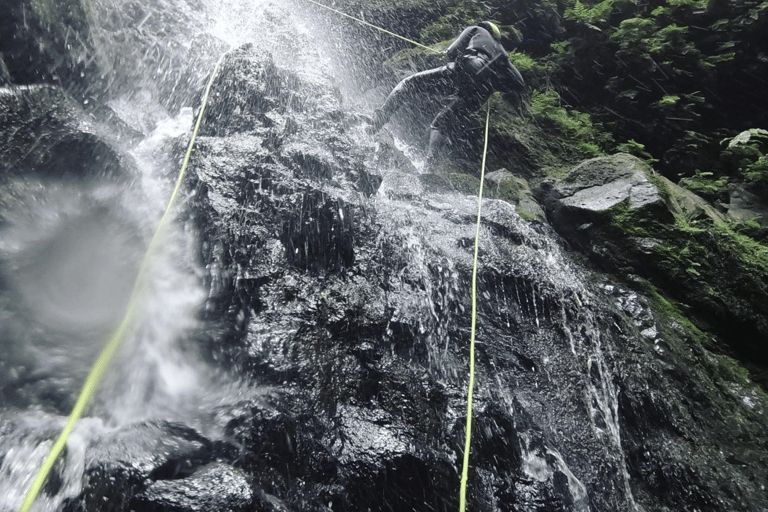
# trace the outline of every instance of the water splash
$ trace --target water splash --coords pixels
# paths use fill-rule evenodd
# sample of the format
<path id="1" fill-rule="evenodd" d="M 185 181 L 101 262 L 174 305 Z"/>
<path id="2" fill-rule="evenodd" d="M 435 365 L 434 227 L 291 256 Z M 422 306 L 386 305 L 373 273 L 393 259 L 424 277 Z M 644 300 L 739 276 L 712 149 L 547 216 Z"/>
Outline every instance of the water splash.
<path id="1" fill-rule="evenodd" d="M 238 0 L 225 0 L 216 4 L 212 11 L 211 16 L 215 21 L 209 33 L 225 42 L 233 49 L 247 43 L 268 51 L 281 68 L 291 70 L 310 82 L 330 83 L 334 81 L 338 70 L 338 65 L 329 56 L 328 52 L 323 51 L 327 44 L 321 27 L 305 14 L 303 6 L 290 1 L 260 0 L 245 2 Z"/>
<path id="2" fill-rule="evenodd" d="M 5 454 L 0 463 L 0 512 L 16 512 L 20 507 L 36 473 L 53 444 L 53 440 L 64 425 L 63 418 L 49 415 L 40 411 L 32 410 L 9 419 L 8 415 L 0 415 L 0 432 L 7 431 L 0 439 L 0 452 Z M 49 479 L 46 492 L 42 493 L 32 508 L 32 512 L 52 512 L 60 510 L 67 500 L 76 497 L 82 489 L 82 476 L 84 471 L 88 441 L 94 429 L 103 429 L 102 421 L 95 419 L 87 419 L 79 423 L 72 433 L 61 461 L 54 466 L 53 473 Z"/>

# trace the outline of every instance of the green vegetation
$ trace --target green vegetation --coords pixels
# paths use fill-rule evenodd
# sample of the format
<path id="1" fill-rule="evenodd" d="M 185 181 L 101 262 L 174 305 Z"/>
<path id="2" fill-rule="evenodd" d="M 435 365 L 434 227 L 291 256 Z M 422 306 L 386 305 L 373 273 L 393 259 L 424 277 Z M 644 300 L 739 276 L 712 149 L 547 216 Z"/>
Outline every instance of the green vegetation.
<path id="1" fill-rule="evenodd" d="M 728 3 L 720 0 L 667 0 L 642 4 L 625 0 L 547 0 L 514 8 L 500 0 L 479 2 L 460 1 L 443 16 L 420 32 L 426 43 L 450 39 L 467 24 L 483 19 L 492 19 L 505 28 L 505 47 L 513 52 L 509 55 L 532 89 L 532 105 L 538 118 L 547 117 L 563 132 L 565 145 L 572 141 L 581 155 L 593 155 L 620 149 L 657 163 L 657 169 L 675 182 L 685 177 L 707 189 L 702 181 L 711 180 L 718 189 L 725 179 L 765 186 L 768 162 L 760 157 L 734 168 L 728 154 L 722 155 L 721 139 L 742 133 L 747 126 L 768 126 L 768 100 L 762 91 L 768 72 L 761 56 L 765 53 L 764 35 L 768 29 L 768 2 L 737 0 Z"/>
<path id="2" fill-rule="evenodd" d="M 723 143 L 728 143 L 727 147 L 722 154 L 723 160 L 727 162 L 730 167 L 729 171 L 750 184 L 755 185 L 768 198 L 768 130 L 760 129 L 748 129 L 729 139 L 725 139 Z"/>
<path id="3" fill-rule="evenodd" d="M 569 20 L 585 23 L 605 22 L 608 16 L 614 9 L 615 0 L 604 0 L 595 4 L 588 6 L 578 0 L 576 0 L 574 5 L 566 10 L 564 17 Z"/>
<path id="4" fill-rule="evenodd" d="M 667 327 L 678 330 L 678 356 L 740 384 L 746 383 L 745 363 L 754 379 L 768 387 L 768 372 L 748 362 L 768 327 L 768 231 L 758 220 L 728 221 L 717 205 L 729 205 L 731 191 L 739 189 L 768 201 L 768 99 L 763 90 L 768 78 L 765 39 L 768 28 L 768 2 L 759 0 L 661 0 L 645 4 L 626 0 L 543 0 L 522 5 L 496 0 L 477 2 L 463 0 L 448 8 L 444 16 L 421 30 L 422 42 L 447 45 L 467 24 L 490 18 L 503 27 L 503 44 L 530 88 L 524 108 L 516 108 L 495 95 L 490 99 L 491 113 L 489 169 L 506 168 L 532 182 L 549 177 L 561 177 L 583 159 L 619 152 L 632 154 L 652 165 L 659 174 L 646 173 L 670 206 L 683 207 L 683 214 L 637 212 L 624 203 L 614 207 L 606 224 L 590 230 L 589 247 L 601 247 L 598 257 L 615 275 L 641 275 L 649 287 L 645 290 Z M 454 174 L 446 179 L 448 186 L 470 192 L 477 184 Z M 710 362 L 689 353 L 695 345 L 719 353 Z M 709 201 L 701 204 L 672 185 L 665 177 Z M 477 125 L 484 123 L 484 115 L 476 116 Z"/>
<path id="5" fill-rule="evenodd" d="M 454 38 L 460 31 L 468 25 L 482 21 L 486 19 L 490 19 L 491 7 L 484 2 L 472 2 L 467 1 L 460 2 L 450 10 L 448 14 L 442 17 L 438 20 L 422 29 L 420 35 L 421 41 L 427 44 Z"/>
<path id="6" fill-rule="evenodd" d="M 540 70 L 544 67 L 535 60 L 526 54 L 522 53 L 514 52 L 510 52 L 508 56 L 511 62 L 522 72 L 531 72 L 535 70 Z"/>
<path id="7" fill-rule="evenodd" d="M 536 120 L 569 140 L 584 159 L 602 155 L 601 145 L 606 143 L 608 137 L 594 126 L 589 115 L 582 112 L 567 109 L 563 107 L 560 95 L 555 90 L 548 90 L 544 92 L 534 91 L 531 99 L 530 110 Z"/>
<path id="8" fill-rule="evenodd" d="M 768 162 L 762 155 L 738 166 L 733 162 L 746 156 L 733 155 L 737 150 L 723 151 L 721 140 L 734 137 L 749 127 L 768 127 L 768 101 L 760 86 L 768 80 L 768 71 L 761 57 L 765 52 L 764 35 L 768 29 L 768 1 L 666 0 L 642 4 L 628 0 L 544 0 L 521 8 L 499 0 L 456 2 L 443 16 L 420 30 L 421 40 L 426 43 L 449 42 L 464 26 L 485 19 L 492 19 L 502 27 L 505 47 L 531 89 L 531 113 L 534 122 L 541 123 L 539 137 L 560 137 L 557 142 L 528 144 L 551 149 L 568 160 L 624 150 L 654 164 L 661 173 L 675 182 L 689 177 L 688 186 L 711 197 L 722 195 L 724 183 L 743 183 L 768 189 Z M 535 152 L 527 156 L 532 167 L 555 169 L 558 165 L 543 164 L 549 157 Z M 518 125 L 532 120 L 524 116 L 516 120 Z"/>
<path id="9" fill-rule="evenodd" d="M 696 168 L 694 176 L 688 178 L 684 178 L 680 181 L 680 185 L 711 201 L 722 200 L 726 198 L 728 189 L 728 182 L 727 178 L 721 177 L 716 177 L 713 172 L 702 172 Z"/>
<path id="10" fill-rule="evenodd" d="M 647 151 L 644 145 L 632 139 L 628 141 L 617 145 L 616 144 L 615 151 L 623 153 L 627 153 L 637 157 L 645 161 L 647 164 L 652 165 L 659 160 L 652 157 Z"/>

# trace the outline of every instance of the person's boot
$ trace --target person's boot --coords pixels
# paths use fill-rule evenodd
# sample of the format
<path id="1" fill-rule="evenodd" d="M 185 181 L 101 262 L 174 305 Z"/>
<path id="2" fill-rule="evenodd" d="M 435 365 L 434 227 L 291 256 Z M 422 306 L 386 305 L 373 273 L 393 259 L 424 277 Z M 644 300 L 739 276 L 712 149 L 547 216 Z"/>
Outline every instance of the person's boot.
<path id="1" fill-rule="evenodd" d="M 428 151 L 426 156 L 424 170 L 426 173 L 430 173 L 434 172 L 434 168 L 437 158 L 443 147 L 445 142 L 445 136 L 439 129 L 432 128 L 430 132 Z"/>

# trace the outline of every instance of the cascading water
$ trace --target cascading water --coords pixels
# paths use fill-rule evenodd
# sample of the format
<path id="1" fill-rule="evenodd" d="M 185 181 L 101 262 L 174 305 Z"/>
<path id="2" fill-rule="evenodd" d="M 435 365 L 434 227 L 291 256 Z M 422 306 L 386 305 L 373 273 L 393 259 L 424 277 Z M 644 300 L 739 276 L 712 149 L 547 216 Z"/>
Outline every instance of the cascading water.
<path id="1" fill-rule="evenodd" d="M 2 442 L 13 442 L 3 459 L 2 474 L 11 478 L 0 478 L 0 510 L 15 510 L 51 445 L 51 438 L 64 426 L 63 418 L 42 410 L 68 413 L 91 365 L 125 311 L 139 263 L 169 192 L 169 185 L 157 176 L 166 169 L 159 163 L 173 163 L 157 158 L 156 140 L 188 134 L 190 115 L 172 121 L 176 132 L 168 134 L 169 122 L 163 123 L 134 152 L 140 173 L 137 186 L 125 188 L 125 184 L 60 182 L 53 179 L 19 181 L 18 204 L 6 205 L 2 238 L 3 273 L 9 293 L 17 296 L 3 307 L 7 337 L 5 343 L 15 348 L 2 361 L 17 376 L 3 385 L 11 404 L 32 409 L 20 417 L 7 411 L 18 431 Z M 109 378 L 102 385 L 94 412 L 106 421 L 84 420 L 86 427 L 79 426 L 68 446 L 61 490 L 52 497 L 41 499 L 36 510 L 57 510 L 65 499 L 78 495 L 89 429 L 109 428 L 156 416 L 168 417 L 171 409 L 183 409 L 183 395 L 200 396 L 201 371 L 179 343 L 193 325 L 195 313 L 204 296 L 193 270 L 196 264 L 191 258 L 189 236 L 175 226 L 166 235 L 165 245 L 150 266 L 148 280 L 151 284 L 142 300 L 136 329 L 126 334 L 123 348 Z"/>
<path id="2" fill-rule="evenodd" d="M 137 57 L 140 48 L 133 48 L 132 68 L 122 70 L 121 79 L 134 81 L 130 90 L 123 83 L 110 103 L 117 113 L 139 130 L 154 127 L 138 146 L 122 148 L 134 159 L 135 174 L 114 182 L 97 176 L 71 179 L 48 176 L 13 179 L 3 195 L 0 252 L 3 292 L 0 313 L 3 319 L 3 345 L 8 348 L 0 358 L 4 409 L 1 422 L 0 511 L 16 511 L 59 431 L 96 356 L 123 317 L 141 259 L 168 200 L 179 162 L 170 157 L 174 142 L 188 139 L 193 121 L 191 107 L 174 116 L 163 118 L 156 101 L 140 93 L 138 79 L 153 80 L 145 74 L 152 59 Z M 195 234 L 176 221 L 163 234 L 163 242 L 151 262 L 133 328 L 125 334 L 122 347 L 91 409 L 95 417 L 82 419 L 67 443 L 67 448 L 33 510 L 57 510 L 82 490 L 85 452 L 92 436 L 135 422 L 153 418 L 201 418 L 206 396 L 211 398 L 212 374 L 199 360 L 195 346 L 184 346 L 205 296 L 201 287 L 199 262 L 194 259 Z M 99 45 L 103 58 L 115 57 L 125 47 L 102 33 Z M 95 2 L 86 4 L 92 16 L 113 14 L 121 6 Z M 147 18 L 175 13 L 147 10 Z M 102 20 L 90 19 L 100 29 Z"/>
<path id="3" fill-rule="evenodd" d="M 0 478 L 0 511 L 15 511 L 62 426 L 91 364 L 124 313 L 140 260 L 166 203 L 179 163 L 171 157 L 174 145 L 188 139 L 193 122 L 190 98 L 183 91 L 196 91 L 211 66 L 193 69 L 183 56 L 192 54 L 198 63 L 212 63 L 227 46 L 217 42 L 210 48 L 196 46 L 212 37 L 233 47 L 248 42 L 266 47 L 306 79 L 326 79 L 331 68 L 319 45 L 310 43 L 311 31 L 302 17 L 291 15 L 277 23 L 274 18 L 290 12 L 272 2 L 224 2 L 205 9 L 180 1 L 140 7 L 95 0 L 83 3 L 96 46 L 93 55 L 107 77 L 108 103 L 126 125 L 145 135 L 141 143 L 127 150 L 138 169 L 130 184 L 85 179 L 79 182 L 51 179 L 18 179 L 3 199 L 2 256 L 3 295 L 4 343 L 11 350 L 1 359 L 6 371 L 2 381 L 6 405 L 25 408 L 26 413 L 10 409 L 3 412 Z M 49 480 L 56 480 L 57 490 L 44 492 L 32 510 L 58 510 L 82 491 L 85 454 L 90 438 L 148 419 L 182 420 L 205 431 L 220 428 L 210 422 L 210 408 L 227 396 L 242 394 L 235 384 L 226 384 L 198 359 L 198 347 L 185 346 L 205 298 L 194 250 L 197 241 L 194 227 L 174 221 L 150 265 L 134 328 L 127 334 L 111 372 L 102 383 L 90 418 L 82 419 L 69 440 L 66 451 Z M 182 109 L 175 116 L 163 103 Z M 161 97 L 168 88 L 174 101 Z"/>
<path id="4" fill-rule="evenodd" d="M 424 175 L 416 142 L 404 135 L 369 137 L 354 110 L 369 112 L 380 91 L 360 95 L 354 76 L 362 71 L 350 54 L 359 42 L 348 24 L 301 1 L 228 1 L 206 7 L 192 0 L 159 0 L 146 4 L 96 0 L 84 4 L 96 49 L 82 58 L 100 62 L 105 100 L 126 137 L 116 145 L 127 157 L 120 176 L 92 169 L 65 179 L 49 172 L 10 174 L 0 195 L 0 317 L 5 354 L 0 355 L 0 512 L 14 512 L 63 423 L 90 365 L 122 314 L 144 251 L 168 200 L 206 77 L 220 53 L 228 52 L 216 81 L 175 218 L 149 268 L 135 323 L 85 419 L 80 420 L 33 511 L 219 510 L 280 512 L 455 510 L 457 503 L 466 393 L 471 258 L 477 198 L 445 187 L 446 176 Z M 684 499 L 698 507 L 739 501 L 717 493 L 709 469 L 722 466 L 718 453 L 684 454 L 691 439 L 707 434 L 689 426 L 686 392 L 705 380 L 678 386 L 680 360 L 665 359 L 665 336 L 675 335 L 638 295 L 618 287 L 574 257 L 547 223 L 525 221 L 508 202 L 491 198 L 484 203 L 480 248 L 476 408 L 470 471 L 470 502 L 477 511 L 558 511 L 671 510 Z M 757 417 L 764 406 L 760 393 L 733 387 L 739 396 L 734 410 Z M 730 496 L 756 488 L 730 455 Z M 683 455 L 655 462 L 664 449 Z M 662 494 L 676 488 L 673 501 Z"/>

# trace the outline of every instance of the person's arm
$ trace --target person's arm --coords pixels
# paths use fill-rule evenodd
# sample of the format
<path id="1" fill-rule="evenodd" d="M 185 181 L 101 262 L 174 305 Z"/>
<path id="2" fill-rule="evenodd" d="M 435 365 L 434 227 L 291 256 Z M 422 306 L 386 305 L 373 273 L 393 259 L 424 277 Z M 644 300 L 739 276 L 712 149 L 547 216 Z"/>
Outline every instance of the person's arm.
<path id="1" fill-rule="evenodd" d="M 499 90 L 502 94 L 503 98 L 510 103 L 517 106 L 522 104 L 525 90 L 525 84 L 522 76 L 514 65 L 506 58 L 506 64 L 503 68 L 503 73 L 501 77 Z"/>
<path id="2" fill-rule="evenodd" d="M 446 51 L 449 62 L 454 62 L 468 46 L 474 32 L 477 27 L 471 26 L 466 28 L 450 46 Z"/>

